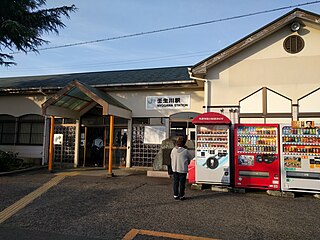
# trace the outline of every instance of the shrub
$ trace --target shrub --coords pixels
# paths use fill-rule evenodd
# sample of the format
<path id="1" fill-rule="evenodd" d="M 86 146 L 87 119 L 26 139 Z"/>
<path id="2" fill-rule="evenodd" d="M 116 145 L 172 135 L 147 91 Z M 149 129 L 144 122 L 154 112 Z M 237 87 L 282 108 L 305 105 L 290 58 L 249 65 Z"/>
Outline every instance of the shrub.
<path id="1" fill-rule="evenodd" d="M 22 166 L 23 160 L 17 158 L 18 153 L 9 152 L 5 152 L 0 150 L 0 172 L 3 172 L 12 170 L 18 168 Z"/>

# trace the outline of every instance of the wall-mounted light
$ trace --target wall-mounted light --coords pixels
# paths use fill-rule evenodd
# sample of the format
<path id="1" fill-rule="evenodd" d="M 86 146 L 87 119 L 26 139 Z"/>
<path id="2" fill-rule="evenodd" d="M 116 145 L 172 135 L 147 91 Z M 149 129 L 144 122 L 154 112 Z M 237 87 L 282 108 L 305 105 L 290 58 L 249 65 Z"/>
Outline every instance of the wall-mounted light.
<path id="1" fill-rule="evenodd" d="M 295 32 L 299 30 L 301 26 L 299 22 L 293 22 L 290 27 L 293 32 Z"/>

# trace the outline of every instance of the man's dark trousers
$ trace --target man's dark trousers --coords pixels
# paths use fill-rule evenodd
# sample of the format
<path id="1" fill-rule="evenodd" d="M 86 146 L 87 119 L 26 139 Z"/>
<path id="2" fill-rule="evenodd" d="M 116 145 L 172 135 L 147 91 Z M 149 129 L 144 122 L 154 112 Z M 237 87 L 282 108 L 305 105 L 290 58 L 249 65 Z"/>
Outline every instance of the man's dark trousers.
<path id="1" fill-rule="evenodd" d="M 187 173 L 185 173 L 173 172 L 174 183 L 173 186 L 174 196 L 184 197 L 185 193 L 185 188 Z"/>

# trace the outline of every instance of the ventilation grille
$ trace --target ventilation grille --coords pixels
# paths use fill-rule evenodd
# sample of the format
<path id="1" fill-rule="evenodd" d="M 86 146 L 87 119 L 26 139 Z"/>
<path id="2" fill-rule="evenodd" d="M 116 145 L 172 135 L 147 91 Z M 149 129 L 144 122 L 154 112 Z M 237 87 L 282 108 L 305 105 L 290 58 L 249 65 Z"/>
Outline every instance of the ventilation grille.
<path id="1" fill-rule="evenodd" d="M 288 37 L 284 40 L 284 49 L 289 53 L 294 54 L 300 52 L 304 47 L 304 40 L 299 36 L 297 35 L 293 35 Z"/>

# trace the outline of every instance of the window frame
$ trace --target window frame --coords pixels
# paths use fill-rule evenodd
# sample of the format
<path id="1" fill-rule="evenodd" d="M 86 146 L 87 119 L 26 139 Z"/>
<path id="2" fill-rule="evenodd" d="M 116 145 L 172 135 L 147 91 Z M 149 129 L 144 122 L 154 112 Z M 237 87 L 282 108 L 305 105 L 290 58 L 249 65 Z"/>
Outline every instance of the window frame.
<path id="1" fill-rule="evenodd" d="M 43 145 L 44 128 L 45 124 L 45 119 L 43 116 L 35 114 L 27 114 L 29 115 L 24 115 L 19 117 L 18 120 L 18 126 L 16 134 L 17 141 L 16 142 L 17 145 Z M 36 131 L 40 129 L 42 129 L 40 131 Z"/>

